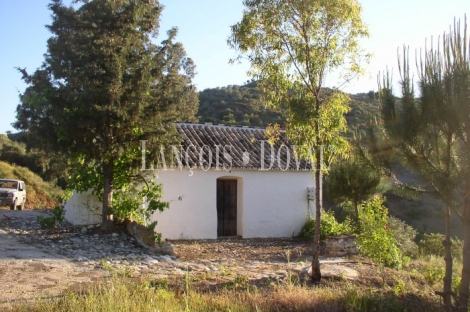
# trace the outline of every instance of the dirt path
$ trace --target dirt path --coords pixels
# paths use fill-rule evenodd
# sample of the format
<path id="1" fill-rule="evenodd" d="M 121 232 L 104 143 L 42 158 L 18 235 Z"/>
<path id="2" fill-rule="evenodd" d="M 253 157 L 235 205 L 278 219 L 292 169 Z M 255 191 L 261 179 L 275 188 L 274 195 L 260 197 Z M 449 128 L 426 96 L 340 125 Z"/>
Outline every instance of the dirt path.
<path id="1" fill-rule="evenodd" d="M 8 232 L 0 227 L 0 309 L 19 300 L 30 300 L 45 297 L 56 296 L 71 285 L 79 283 L 87 283 L 103 275 L 103 272 L 92 271 L 77 264 L 68 259 L 42 247 L 29 244 L 22 242 L 14 233 Z M 35 220 L 37 216 L 48 216 L 44 211 L 18 211 L 0 210 L 0 219 L 16 218 L 20 217 L 26 221 Z"/>
<path id="2" fill-rule="evenodd" d="M 70 287 L 77 291 L 82 286 L 119 272 L 124 272 L 128 277 L 137 278 L 141 277 L 159 279 L 171 277 L 181 277 L 190 272 L 193 276 L 212 276 L 203 282 L 212 285 L 232 280 L 239 275 L 244 275 L 252 281 L 264 284 L 269 280 L 281 283 L 289 276 L 288 271 L 300 274 L 307 274 L 311 257 L 311 242 L 288 238 L 179 241 L 170 242 L 176 256 L 162 255 L 156 254 L 138 245 L 133 237 L 118 229 L 113 233 L 100 233 L 97 227 L 75 227 L 65 223 L 60 229 L 48 230 L 41 230 L 37 221 L 38 216 L 49 216 L 45 211 L 13 211 L 0 209 L 0 311 L 8 310 L 9 307 L 21 301 L 31 302 L 41 298 L 52 298 L 60 295 Z M 344 263 L 344 258 L 322 258 L 322 275 L 327 276 L 340 276 L 355 279 L 359 274 L 357 265 Z"/>

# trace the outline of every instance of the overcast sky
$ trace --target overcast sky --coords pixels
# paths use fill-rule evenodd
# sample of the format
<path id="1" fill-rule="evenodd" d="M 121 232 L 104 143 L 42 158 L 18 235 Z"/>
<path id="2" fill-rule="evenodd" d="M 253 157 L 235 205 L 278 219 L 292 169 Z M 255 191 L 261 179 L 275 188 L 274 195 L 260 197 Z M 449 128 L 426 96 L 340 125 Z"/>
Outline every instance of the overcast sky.
<path id="1" fill-rule="evenodd" d="M 470 0 L 362 0 L 363 19 L 369 27 L 370 38 L 363 40 L 362 47 L 368 52 L 373 54 L 373 59 L 366 67 L 367 75 L 350 83 L 344 90 L 351 93 L 367 92 L 371 90 L 377 90 L 376 78 L 379 71 L 383 71 L 387 67 L 393 70 L 395 78 L 398 78 L 397 65 L 397 48 L 407 44 L 414 55 L 414 50 L 424 47 L 425 39 L 434 36 L 434 40 L 445 31 L 448 31 L 455 17 L 463 19 L 465 13 L 470 13 Z M 243 7 L 241 0 L 161 0 L 165 7 L 161 19 L 161 33 L 175 26 L 179 28 L 178 40 L 183 43 L 188 55 L 195 61 L 198 73 L 194 81 L 199 90 L 235 84 L 242 84 L 250 78 L 246 74 L 248 64 L 229 65 L 229 61 L 235 54 L 226 44 L 230 31 L 229 27 L 239 21 L 242 15 Z M 1 31 L 0 70 L 0 133 L 15 130 L 10 126 L 15 119 L 15 109 L 19 102 L 18 93 L 24 91 L 25 85 L 21 80 L 21 75 L 13 67 L 26 67 L 30 74 L 41 65 L 46 48 L 46 42 L 50 34 L 44 26 L 50 23 L 50 12 L 47 7 L 49 0 L 0 0 L 0 27 Z M 326 84 L 337 85 L 335 79 L 329 79 Z"/>

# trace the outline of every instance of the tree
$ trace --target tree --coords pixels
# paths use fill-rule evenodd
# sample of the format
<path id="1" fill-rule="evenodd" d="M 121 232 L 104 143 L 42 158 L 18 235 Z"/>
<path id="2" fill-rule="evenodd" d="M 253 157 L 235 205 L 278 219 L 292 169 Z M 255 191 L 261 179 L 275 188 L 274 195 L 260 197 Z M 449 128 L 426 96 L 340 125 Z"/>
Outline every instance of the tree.
<path id="1" fill-rule="evenodd" d="M 151 151 L 151 147 L 175 138 L 172 124 L 182 116 L 182 110 L 188 111 L 188 106 L 197 106 L 197 95 L 191 83 L 195 67 L 191 59 L 187 57 L 182 44 L 174 42 L 177 32 L 176 27 L 168 31 L 168 38 L 158 46 L 151 41 L 158 35 L 162 7 L 157 0 L 106 0 L 78 1 L 82 5 L 65 7 L 60 0 L 53 0 L 49 6 L 52 13 L 52 24 L 47 27 L 52 33 L 42 67 L 30 76 L 24 69 L 19 69 L 29 86 L 21 96 L 21 103 L 17 109 L 17 122 L 13 125 L 18 129 L 25 130 L 42 140 L 41 144 L 51 150 L 65 154 L 73 163 L 95 166 L 102 179 L 103 201 L 102 218 L 102 228 L 106 229 L 110 224 L 109 208 L 112 204 L 116 169 L 127 171 L 128 179 L 137 157 L 135 151 L 140 145 L 141 140 L 148 140 L 147 151 Z"/>
<path id="2" fill-rule="evenodd" d="M 352 202 L 356 214 L 356 218 L 359 218 L 359 212 L 358 207 L 359 203 L 370 198 L 374 195 L 384 192 L 384 186 L 381 182 L 381 173 L 372 167 L 361 161 L 356 157 L 352 157 L 343 161 L 333 164 L 328 174 L 326 186 L 326 190 L 330 198 L 331 198 L 337 203 Z"/>
<path id="3" fill-rule="evenodd" d="M 390 160 L 393 154 L 396 161 L 416 173 L 427 185 L 421 187 L 421 191 L 430 191 L 445 203 L 446 234 L 444 242 L 446 269 L 444 280 L 444 290 L 442 294 L 447 311 L 452 310 L 452 290 L 451 213 L 457 214 L 464 226 L 463 265 L 460 288 L 457 302 L 458 310 L 467 311 L 469 295 L 470 273 L 470 160 L 470 57 L 465 25 L 463 34 L 460 29 L 460 24 L 456 23 L 453 30 L 442 37 L 442 46 L 427 48 L 417 63 L 419 98 L 416 94 L 410 72 L 408 51 L 405 47 L 402 59 L 399 58 L 400 74 L 401 100 L 393 96 L 391 75 L 386 74 L 380 86 L 381 118 L 375 131 L 371 132 L 371 139 L 372 156 L 377 155 L 376 160 L 392 175 L 395 168 Z"/>
<path id="4" fill-rule="evenodd" d="M 362 54 L 357 40 L 368 35 L 367 28 L 361 21 L 361 6 L 355 0 L 274 0 L 244 0 L 245 10 L 241 21 L 231 27 L 232 34 L 228 41 L 229 45 L 240 53 L 239 58 L 246 57 L 251 64 L 250 74 L 257 80 L 267 102 L 286 111 L 286 129 L 289 139 L 300 146 L 299 150 L 304 156 L 309 154 L 310 147 L 313 147 L 315 158 L 313 162 L 316 187 L 316 221 L 313 247 L 312 280 L 318 283 L 321 279 L 319 257 L 320 227 L 322 204 L 322 195 L 321 178 L 323 166 L 321 152 L 325 151 L 325 160 L 333 161 L 333 154 L 340 154 L 346 150 L 347 142 L 338 134 L 346 129 L 344 114 L 348 111 L 347 96 L 335 89 L 331 92 L 322 92 L 322 88 L 327 75 L 333 71 L 343 69 L 341 76 L 342 82 L 347 82 L 360 72 L 360 62 Z"/>

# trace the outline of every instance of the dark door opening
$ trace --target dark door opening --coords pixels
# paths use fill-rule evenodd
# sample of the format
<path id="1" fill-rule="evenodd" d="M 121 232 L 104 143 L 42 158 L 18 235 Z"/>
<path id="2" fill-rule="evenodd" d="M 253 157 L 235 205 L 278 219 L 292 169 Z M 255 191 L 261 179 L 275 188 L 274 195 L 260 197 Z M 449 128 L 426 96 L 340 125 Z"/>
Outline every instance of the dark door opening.
<path id="1" fill-rule="evenodd" d="M 237 180 L 217 180 L 217 217 L 218 215 L 217 233 L 218 237 L 229 236 L 237 236 Z"/>

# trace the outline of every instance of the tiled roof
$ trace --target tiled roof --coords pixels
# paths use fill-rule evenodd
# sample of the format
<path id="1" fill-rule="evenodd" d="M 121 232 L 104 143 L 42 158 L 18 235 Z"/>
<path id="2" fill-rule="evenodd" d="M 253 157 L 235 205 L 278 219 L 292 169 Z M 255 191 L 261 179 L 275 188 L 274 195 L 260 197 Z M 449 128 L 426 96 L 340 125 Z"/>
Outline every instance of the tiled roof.
<path id="1" fill-rule="evenodd" d="M 281 170 L 298 171 L 311 170 L 311 163 L 298 158 L 295 152 L 295 148 L 287 141 L 284 131 L 281 131 L 279 138 L 272 147 L 265 132 L 265 128 L 256 128 L 243 126 L 232 126 L 207 124 L 177 123 L 177 129 L 183 139 L 181 144 L 183 157 L 181 157 L 183 165 L 189 167 L 208 168 L 210 163 L 210 168 L 228 168 L 254 170 Z"/>

